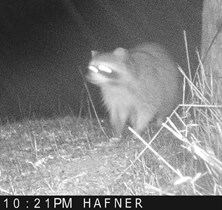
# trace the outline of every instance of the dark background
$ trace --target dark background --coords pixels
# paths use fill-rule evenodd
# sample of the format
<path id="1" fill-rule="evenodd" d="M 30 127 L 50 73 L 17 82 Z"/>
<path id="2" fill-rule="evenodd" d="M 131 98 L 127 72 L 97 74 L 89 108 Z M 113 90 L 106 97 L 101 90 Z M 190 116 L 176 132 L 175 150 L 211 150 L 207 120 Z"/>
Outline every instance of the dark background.
<path id="1" fill-rule="evenodd" d="M 186 30 L 188 40 L 190 57 L 193 71 L 196 65 L 196 49 L 199 49 L 201 37 L 201 22 L 202 0 L 15 0 L 0 0 L 0 117 L 2 121 L 10 119 L 17 120 L 33 117 L 50 117 L 60 115 L 73 114 L 78 115 L 81 107 L 87 113 L 87 97 L 80 71 L 85 75 L 87 71 L 87 65 L 90 59 L 90 50 L 108 51 L 118 47 L 128 48 L 145 41 L 153 41 L 163 44 L 174 57 L 177 63 L 187 72 L 187 66 L 183 34 L 183 30 Z M 101 107 L 98 89 L 89 84 L 89 88 L 98 111 Z"/>

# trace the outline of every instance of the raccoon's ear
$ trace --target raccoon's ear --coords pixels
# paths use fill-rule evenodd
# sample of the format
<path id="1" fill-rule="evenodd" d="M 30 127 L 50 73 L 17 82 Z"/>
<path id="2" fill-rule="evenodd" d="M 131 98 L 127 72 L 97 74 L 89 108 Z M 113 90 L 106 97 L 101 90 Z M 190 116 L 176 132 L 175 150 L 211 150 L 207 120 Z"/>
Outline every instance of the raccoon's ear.
<path id="1" fill-rule="evenodd" d="M 113 54 L 118 57 L 122 59 L 123 60 L 125 60 L 128 56 L 128 50 L 123 48 L 118 48 L 114 50 Z"/>
<path id="2" fill-rule="evenodd" d="M 98 51 L 96 51 L 92 50 L 91 53 L 92 58 L 93 57 L 97 55 L 98 53 Z"/>

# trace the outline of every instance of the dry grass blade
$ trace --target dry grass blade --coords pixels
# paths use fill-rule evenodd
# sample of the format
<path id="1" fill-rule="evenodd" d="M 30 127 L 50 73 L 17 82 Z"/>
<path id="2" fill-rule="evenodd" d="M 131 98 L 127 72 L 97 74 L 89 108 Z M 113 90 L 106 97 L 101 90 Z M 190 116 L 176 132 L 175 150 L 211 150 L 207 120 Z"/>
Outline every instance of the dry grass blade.
<path id="1" fill-rule="evenodd" d="M 156 155 L 158 159 L 165 163 L 170 169 L 180 177 L 182 178 L 183 176 L 180 171 L 176 169 L 172 166 L 161 156 L 151 147 L 149 143 L 148 143 L 139 135 L 130 127 L 128 129 L 141 141 L 146 145 L 146 148 L 144 149 L 148 149 L 147 148 L 153 153 Z M 137 159 L 139 158 L 138 156 Z"/>

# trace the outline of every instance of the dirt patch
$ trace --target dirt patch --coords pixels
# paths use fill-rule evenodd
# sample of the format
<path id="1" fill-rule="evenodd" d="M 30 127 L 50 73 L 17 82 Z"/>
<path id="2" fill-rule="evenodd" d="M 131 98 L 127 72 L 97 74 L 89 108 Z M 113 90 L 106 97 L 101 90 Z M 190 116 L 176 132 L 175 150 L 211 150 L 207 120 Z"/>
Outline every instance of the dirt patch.
<path id="1" fill-rule="evenodd" d="M 158 186 L 166 184 L 170 178 L 170 173 L 166 176 L 167 172 L 157 159 L 149 151 L 145 151 L 143 155 L 137 160 L 137 155 L 146 147 L 138 140 L 134 140 L 131 135 L 119 142 L 112 142 L 106 137 L 98 126 L 88 120 L 78 119 L 74 119 L 70 117 L 44 121 L 28 121 L 1 126 L 0 131 L 1 141 L 0 139 L 1 161 L 0 194 L 50 195 L 126 195 L 145 194 L 154 193 L 150 191 L 149 184 Z M 156 144 L 157 149 L 162 147 Z M 158 180 L 156 177 L 158 173 Z"/>

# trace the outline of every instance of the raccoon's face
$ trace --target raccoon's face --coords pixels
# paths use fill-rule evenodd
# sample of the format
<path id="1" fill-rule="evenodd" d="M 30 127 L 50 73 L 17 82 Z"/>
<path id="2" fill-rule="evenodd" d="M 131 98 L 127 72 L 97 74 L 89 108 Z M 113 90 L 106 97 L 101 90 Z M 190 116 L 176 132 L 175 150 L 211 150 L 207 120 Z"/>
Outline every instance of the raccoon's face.
<path id="1" fill-rule="evenodd" d="M 116 85 L 120 84 L 122 79 L 120 78 L 124 77 L 124 74 L 128 74 L 127 71 L 127 67 L 125 63 L 128 54 L 126 49 L 121 48 L 117 48 L 114 52 L 110 53 L 99 53 L 95 51 L 92 51 L 92 58 L 88 66 L 89 72 L 88 76 L 87 74 L 87 79 L 92 83 L 99 85 L 108 84 Z"/>
<path id="2" fill-rule="evenodd" d="M 93 83 L 98 85 L 101 84 L 108 83 L 112 82 L 117 81 L 119 80 L 119 76 L 120 76 L 118 72 L 116 70 L 115 72 L 115 67 L 112 63 L 103 61 L 101 60 L 93 59 L 90 63 L 88 67 L 89 71 L 88 79 Z"/>

